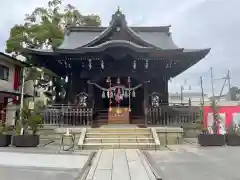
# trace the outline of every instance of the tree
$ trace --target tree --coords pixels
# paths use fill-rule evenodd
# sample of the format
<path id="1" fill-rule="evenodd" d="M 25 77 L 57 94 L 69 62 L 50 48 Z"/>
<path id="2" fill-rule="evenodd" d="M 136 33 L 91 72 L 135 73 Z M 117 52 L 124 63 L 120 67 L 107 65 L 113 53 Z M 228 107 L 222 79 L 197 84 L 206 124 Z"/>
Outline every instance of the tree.
<path id="1" fill-rule="evenodd" d="M 217 103 L 215 99 L 213 99 L 211 103 L 211 107 L 213 114 L 213 123 L 212 127 L 214 135 L 215 134 L 217 134 L 219 126 L 219 122 L 220 118 L 221 118 L 219 114 L 218 109 Z"/>
<path id="2" fill-rule="evenodd" d="M 100 17 L 97 15 L 91 14 L 93 15 L 82 15 L 73 5 L 69 4 L 64 7 L 62 1 L 63 0 L 52 0 L 48 2 L 48 7 L 36 7 L 30 14 L 26 14 L 25 20 L 24 24 L 21 24 L 13 26 L 10 31 L 10 36 L 6 43 L 7 48 L 5 52 L 10 53 L 14 56 L 20 55 L 22 48 L 47 48 L 51 47 L 54 48 L 60 45 L 63 39 L 65 26 L 69 25 L 74 24 L 85 26 L 99 26 L 101 23 Z"/>
<path id="3" fill-rule="evenodd" d="M 63 40 L 65 27 L 70 25 L 93 26 L 99 26 L 101 23 L 100 16 L 92 14 L 90 15 L 84 15 L 79 12 L 73 5 L 69 4 L 65 6 L 63 5 L 62 0 L 50 0 L 47 7 L 36 7 L 30 14 L 26 14 L 24 24 L 20 24 L 16 25 L 11 28 L 9 38 L 6 43 L 6 52 L 11 54 L 15 57 L 22 54 L 22 48 L 55 48 L 59 46 Z M 48 77 L 40 78 L 42 73 L 33 67 L 27 71 L 27 76 L 26 80 L 32 80 L 41 79 L 43 81 L 39 81 L 37 87 L 41 87 L 44 82 L 49 81 L 49 76 L 54 74 L 45 70 L 45 75 L 48 75 Z M 31 58 L 26 58 L 27 63 L 32 64 Z M 55 84 L 61 84 L 56 82 Z"/>

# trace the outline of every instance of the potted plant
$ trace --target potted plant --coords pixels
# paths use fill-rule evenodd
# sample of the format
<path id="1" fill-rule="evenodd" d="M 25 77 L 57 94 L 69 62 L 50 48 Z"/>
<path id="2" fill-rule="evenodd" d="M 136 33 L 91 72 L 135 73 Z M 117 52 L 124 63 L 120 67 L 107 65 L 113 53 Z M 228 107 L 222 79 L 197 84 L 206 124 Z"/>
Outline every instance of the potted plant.
<path id="1" fill-rule="evenodd" d="M 6 147 L 10 145 L 11 143 L 11 136 L 8 131 L 11 130 L 3 123 L 1 123 L 0 126 L 0 147 Z"/>
<path id="2" fill-rule="evenodd" d="M 240 128 L 238 127 L 234 127 L 230 129 L 230 130 L 226 135 L 226 144 L 230 146 L 240 146 Z"/>
<path id="3" fill-rule="evenodd" d="M 213 100 L 211 104 L 211 106 L 213 113 L 213 123 L 212 128 L 213 132 L 211 134 L 208 129 L 203 127 L 203 123 L 201 122 L 202 125 L 201 126 L 202 130 L 200 134 L 198 136 L 198 141 L 199 145 L 204 146 L 221 146 L 225 145 L 225 135 L 223 134 L 219 134 L 218 132 L 220 120 L 220 117 L 218 112 L 218 108 L 215 100 Z"/>
<path id="4" fill-rule="evenodd" d="M 13 146 L 18 147 L 35 147 L 39 145 L 39 135 L 37 135 L 37 132 L 40 127 L 42 127 L 42 120 L 43 120 L 42 116 L 36 109 L 32 110 L 30 110 L 25 106 L 22 111 L 22 118 L 20 123 L 18 123 L 15 129 L 15 135 L 13 136 L 13 140 L 12 142 Z M 16 121 L 19 122 L 19 121 L 20 120 Z"/>

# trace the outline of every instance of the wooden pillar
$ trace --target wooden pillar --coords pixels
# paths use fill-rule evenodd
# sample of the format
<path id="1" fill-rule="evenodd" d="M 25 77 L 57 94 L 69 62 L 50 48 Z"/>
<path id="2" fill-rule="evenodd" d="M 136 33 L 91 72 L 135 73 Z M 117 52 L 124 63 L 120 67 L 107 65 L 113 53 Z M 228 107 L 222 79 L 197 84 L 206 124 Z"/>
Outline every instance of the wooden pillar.
<path id="1" fill-rule="evenodd" d="M 93 90 L 93 85 L 88 83 L 88 104 L 89 108 L 93 108 L 94 103 L 93 105 L 94 96 L 93 98 L 94 95 Z"/>
<path id="2" fill-rule="evenodd" d="M 143 101 L 144 105 L 144 119 L 145 121 L 144 120 L 145 125 L 147 125 L 148 117 L 147 119 L 148 114 L 149 102 L 148 89 L 149 83 L 144 83 L 143 87 L 144 89 L 144 103 Z"/>
<path id="3" fill-rule="evenodd" d="M 169 99 L 168 86 L 168 82 L 169 78 L 165 76 L 164 78 L 164 82 L 163 83 L 165 88 L 164 89 L 164 96 L 163 103 L 167 105 L 169 104 Z"/>

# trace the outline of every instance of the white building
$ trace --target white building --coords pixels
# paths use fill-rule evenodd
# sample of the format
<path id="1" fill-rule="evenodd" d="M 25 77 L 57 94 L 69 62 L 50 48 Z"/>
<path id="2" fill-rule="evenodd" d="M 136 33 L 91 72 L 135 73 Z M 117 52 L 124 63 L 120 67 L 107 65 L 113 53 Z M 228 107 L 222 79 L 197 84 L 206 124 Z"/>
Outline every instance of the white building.
<path id="1" fill-rule="evenodd" d="M 20 93 L 19 89 L 20 87 L 21 74 L 21 70 L 24 66 L 28 65 L 27 64 L 16 59 L 10 56 L 0 52 L 0 121 L 2 121 L 9 125 L 13 125 L 15 123 L 15 119 L 16 109 L 19 103 L 19 99 Z"/>

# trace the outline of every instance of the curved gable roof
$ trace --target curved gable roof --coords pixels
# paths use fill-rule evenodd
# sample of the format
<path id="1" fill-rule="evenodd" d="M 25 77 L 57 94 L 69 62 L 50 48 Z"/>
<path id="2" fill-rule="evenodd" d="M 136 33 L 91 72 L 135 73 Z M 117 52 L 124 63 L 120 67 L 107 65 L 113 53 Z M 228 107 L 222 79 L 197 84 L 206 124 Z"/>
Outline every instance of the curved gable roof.
<path id="1" fill-rule="evenodd" d="M 162 49 L 179 49 L 174 43 L 169 32 L 170 26 L 150 27 L 128 27 L 125 19 L 125 15 L 118 10 L 112 17 L 109 27 L 68 27 L 63 43 L 57 48 L 62 49 L 73 49 L 81 47 L 88 47 L 96 45 L 99 41 L 103 40 L 113 31 L 115 31 L 116 27 L 120 27 L 125 30 L 130 37 L 140 43 L 136 43 L 146 47 L 156 47 Z"/>

